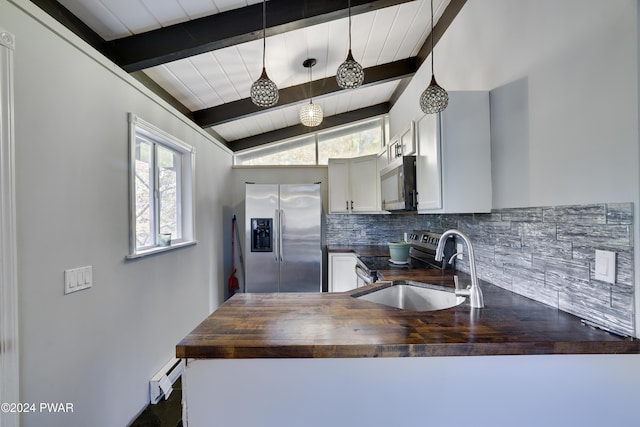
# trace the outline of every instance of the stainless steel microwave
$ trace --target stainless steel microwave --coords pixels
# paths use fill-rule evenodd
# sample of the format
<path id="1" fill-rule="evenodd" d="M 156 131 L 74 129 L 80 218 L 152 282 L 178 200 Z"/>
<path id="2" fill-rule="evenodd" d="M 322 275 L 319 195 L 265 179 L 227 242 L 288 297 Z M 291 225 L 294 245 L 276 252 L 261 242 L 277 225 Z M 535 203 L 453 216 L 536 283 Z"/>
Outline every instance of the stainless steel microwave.
<path id="1" fill-rule="evenodd" d="M 417 211 L 417 205 L 416 168 L 416 156 L 403 156 L 400 161 L 395 161 L 384 168 L 380 171 L 382 208 L 388 211 Z"/>

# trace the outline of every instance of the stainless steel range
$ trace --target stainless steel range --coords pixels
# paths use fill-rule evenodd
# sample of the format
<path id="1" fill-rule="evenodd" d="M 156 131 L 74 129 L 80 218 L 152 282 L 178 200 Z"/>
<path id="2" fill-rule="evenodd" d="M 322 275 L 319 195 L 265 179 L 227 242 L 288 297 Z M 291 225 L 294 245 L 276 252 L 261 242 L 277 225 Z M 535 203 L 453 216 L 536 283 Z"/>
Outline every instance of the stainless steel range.
<path id="1" fill-rule="evenodd" d="M 415 230 L 409 234 L 407 239 L 411 246 L 410 251 L 410 257 L 408 263 L 397 264 L 392 262 L 389 256 L 359 256 L 356 266 L 356 273 L 358 277 L 358 286 L 374 283 L 374 282 L 379 279 L 378 270 L 400 270 L 423 269 L 437 268 L 438 269 L 454 269 L 455 259 L 452 264 L 446 263 L 455 252 L 455 245 L 453 239 L 448 239 L 445 244 L 444 257 L 443 263 L 435 261 L 435 255 L 436 249 L 442 234 L 428 231 Z"/>

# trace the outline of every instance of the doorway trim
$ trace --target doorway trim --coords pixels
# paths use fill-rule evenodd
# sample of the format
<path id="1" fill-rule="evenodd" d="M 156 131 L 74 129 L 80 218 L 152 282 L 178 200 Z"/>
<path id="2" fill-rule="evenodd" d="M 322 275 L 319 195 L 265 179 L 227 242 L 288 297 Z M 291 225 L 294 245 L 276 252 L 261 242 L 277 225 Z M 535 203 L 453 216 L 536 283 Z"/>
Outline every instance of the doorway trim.
<path id="1" fill-rule="evenodd" d="M 17 252 L 15 186 L 15 153 L 13 56 L 15 48 L 15 37 L 0 28 L 0 317 L 0 383 L 0 403 L 19 403 L 19 348 L 18 309 Z M 0 411 L 0 427 L 17 427 L 19 423 L 19 414 Z"/>

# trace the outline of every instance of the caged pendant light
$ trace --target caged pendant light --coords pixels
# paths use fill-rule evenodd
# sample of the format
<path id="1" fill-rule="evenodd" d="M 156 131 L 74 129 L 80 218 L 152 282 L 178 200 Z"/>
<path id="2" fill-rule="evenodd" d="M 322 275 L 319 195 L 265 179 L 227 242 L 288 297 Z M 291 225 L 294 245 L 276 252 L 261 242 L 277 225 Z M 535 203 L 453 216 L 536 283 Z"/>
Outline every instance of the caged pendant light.
<path id="1" fill-rule="evenodd" d="M 263 55 L 262 60 L 263 66 L 261 76 L 252 84 L 250 92 L 251 99 L 254 104 L 260 107 L 270 107 L 276 105 L 279 99 L 279 92 L 275 83 L 268 77 L 265 66 L 266 46 L 266 0 L 263 0 Z"/>
<path id="2" fill-rule="evenodd" d="M 352 89 L 360 87 L 364 80 L 364 71 L 362 66 L 356 61 L 354 59 L 351 48 L 351 13 L 350 0 L 348 1 L 349 17 L 349 48 L 347 58 L 338 68 L 336 74 L 336 78 L 338 86 L 343 89 Z"/>
<path id="3" fill-rule="evenodd" d="M 444 89 L 437 84 L 434 73 L 434 39 L 433 26 L 434 28 L 433 19 L 433 0 L 431 0 L 431 32 L 430 36 L 431 40 L 431 63 L 432 77 L 429 85 L 422 94 L 420 98 L 420 106 L 422 111 L 427 114 L 434 114 L 443 111 L 448 105 L 448 95 L 445 89 Z"/>
<path id="4" fill-rule="evenodd" d="M 302 107 L 299 113 L 300 120 L 302 124 L 308 127 L 313 127 L 317 126 L 322 122 L 323 116 L 323 112 L 320 106 L 312 103 L 312 68 L 316 63 L 316 59 L 310 58 L 303 61 L 303 66 L 309 69 L 310 102 Z"/>

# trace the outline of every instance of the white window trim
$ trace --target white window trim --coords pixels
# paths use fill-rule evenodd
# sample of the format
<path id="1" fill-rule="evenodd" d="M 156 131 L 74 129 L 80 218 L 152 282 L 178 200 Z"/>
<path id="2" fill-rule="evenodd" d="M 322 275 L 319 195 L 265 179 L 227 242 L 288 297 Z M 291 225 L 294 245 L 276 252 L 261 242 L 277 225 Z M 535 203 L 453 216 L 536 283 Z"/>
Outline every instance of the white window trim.
<path id="1" fill-rule="evenodd" d="M 144 120 L 132 113 L 128 113 L 129 129 L 129 251 L 126 259 L 135 259 L 161 253 L 196 244 L 195 215 L 195 148 L 187 144 Z M 169 246 L 156 246 L 142 250 L 136 249 L 135 183 L 135 170 L 134 166 L 136 143 L 136 137 L 139 132 L 149 139 L 160 141 L 163 145 L 189 155 L 183 157 L 182 171 L 182 187 L 181 191 L 182 204 L 182 239 L 173 243 Z M 184 191 L 190 187 L 191 191 Z"/>

